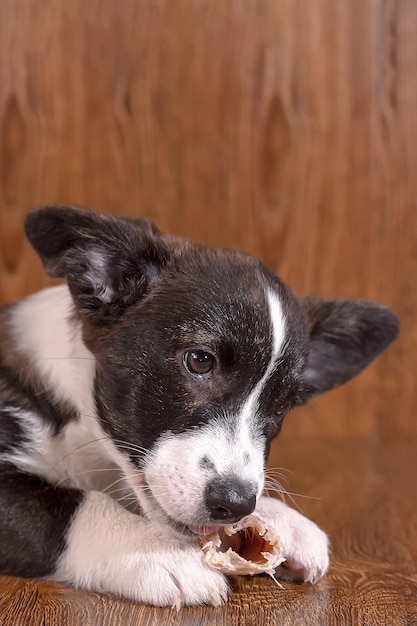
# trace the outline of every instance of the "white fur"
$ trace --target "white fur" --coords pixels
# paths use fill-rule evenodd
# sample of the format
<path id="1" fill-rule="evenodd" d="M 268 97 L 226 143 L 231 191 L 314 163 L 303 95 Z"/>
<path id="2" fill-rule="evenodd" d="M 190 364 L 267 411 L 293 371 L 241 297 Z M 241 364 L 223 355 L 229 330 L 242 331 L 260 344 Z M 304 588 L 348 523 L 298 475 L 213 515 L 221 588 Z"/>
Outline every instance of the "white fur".
<path id="1" fill-rule="evenodd" d="M 43 290 L 19 302 L 14 307 L 12 321 L 12 332 L 17 348 L 27 355 L 43 381 L 47 382 L 51 391 L 58 399 L 70 402 L 83 413 L 94 414 L 92 391 L 95 368 L 95 358 L 83 343 L 81 326 L 74 318 L 74 305 L 67 286 L 63 285 Z"/>
<path id="2" fill-rule="evenodd" d="M 273 332 L 273 339 L 272 343 L 273 347 L 273 351 L 271 360 L 270 369 L 267 373 L 269 376 L 276 363 L 275 363 L 283 348 L 286 335 L 286 327 L 284 315 L 280 301 L 277 295 L 272 291 L 268 289 L 267 294 L 268 306 L 272 324 Z"/>

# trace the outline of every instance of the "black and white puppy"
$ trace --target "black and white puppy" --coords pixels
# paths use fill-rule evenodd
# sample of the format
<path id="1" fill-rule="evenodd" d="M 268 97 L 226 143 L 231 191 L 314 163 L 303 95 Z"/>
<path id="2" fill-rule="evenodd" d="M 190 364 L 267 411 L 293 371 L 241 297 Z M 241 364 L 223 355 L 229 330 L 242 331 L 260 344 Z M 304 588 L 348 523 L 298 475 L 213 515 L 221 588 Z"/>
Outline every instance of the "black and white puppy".
<path id="1" fill-rule="evenodd" d="M 300 298 L 257 260 L 240 252 L 199 245 L 164 235 L 148 220 L 109 217 L 70 207 L 50 206 L 31 213 L 26 219 L 26 233 L 51 277 L 66 277 L 68 285 L 50 288 L 0 310 L 0 572 L 27 577 L 51 577 L 88 589 L 105 590 L 157 606 L 220 604 L 229 593 L 226 578 L 206 566 L 195 538 L 256 511 L 273 519 L 288 562 L 278 575 L 314 582 L 328 569 L 328 537 L 313 523 L 278 500 L 263 497 L 264 467 L 271 440 L 279 433 L 284 416 L 293 407 L 354 377 L 396 337 L 398 324 L 395 315 L 384 306 L 363 301 Z"/>

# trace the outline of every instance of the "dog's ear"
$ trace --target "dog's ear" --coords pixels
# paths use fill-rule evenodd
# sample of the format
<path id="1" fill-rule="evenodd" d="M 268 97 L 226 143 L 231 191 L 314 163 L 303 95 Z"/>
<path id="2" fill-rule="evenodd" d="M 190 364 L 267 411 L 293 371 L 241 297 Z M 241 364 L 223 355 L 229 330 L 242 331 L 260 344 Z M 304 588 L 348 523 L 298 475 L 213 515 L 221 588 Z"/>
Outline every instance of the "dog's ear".
<path id="1" fill-rule="evenodd" d="M 119 218 L 96 214 L 90 211 L 73 207 L 55 205 L 42 207 L 29 214 L 25 222 L 25 228 L 28 239 L 40 257 L 47 273 L 53 277 L 66 278 L 72 294 L 83 310 L 94 310 L 105 305 L 116 305 L 123 308 L 136 301 L 144 294 L 161 269 L 166 263 L 169 256 L 169 250 L 157 228 L 153 223 L 145 219 Z"/>
<path id="2" fill-rule="evenodd" d="M 363 300 L 345 300 L 325 301 L 315 298 L 302 298 L 301 302 L 308 315 L 310 339 L 310 348 L 304 375 L 305 390 L 308 396 L 313 396 L 329 390 L 348 381 L 363 369 L 394 340 L 398 333 L 398 318 L 388 307 Z"/>

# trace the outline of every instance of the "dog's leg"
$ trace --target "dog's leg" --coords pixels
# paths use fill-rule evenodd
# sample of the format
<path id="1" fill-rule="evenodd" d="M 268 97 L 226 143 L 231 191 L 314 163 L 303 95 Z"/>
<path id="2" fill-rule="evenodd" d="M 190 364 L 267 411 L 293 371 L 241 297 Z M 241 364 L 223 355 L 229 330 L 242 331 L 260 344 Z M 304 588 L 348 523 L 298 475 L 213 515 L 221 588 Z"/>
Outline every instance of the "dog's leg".
<path id="1" fill-rule="evenodd" d="M 40 479 L 3 466 L 0 481 L 0 570 L 4 573 L 34 577 L 43 576 L 69 582 L 82 588 L 111 592 L 153 605 L 172 606 L 208 604 L 219 605 L 226 599 L 228 590 L 226 579 L 219 573 L 209 569 L 203 562 L 201 549 L 192 541 L 174 539 L 169 528 L 149 522 L 142 517 L 131 513 L 101 492 L 86 492 L 55 487 Z"/>
<path id="2" fill-rule="evenodd" d="M 255 512 L 262 518 L 266 520 L 273 529 L 281 543 L 286 560 L 284 564 L 276 570 L 276 577 L 286 580 L 299 580 L 313 583 L 320 579 L 327 571 L 329 564 L 329 542 L 327 536 L 316 524 L 282 502 L 272 497 L 261 497 Z"/>

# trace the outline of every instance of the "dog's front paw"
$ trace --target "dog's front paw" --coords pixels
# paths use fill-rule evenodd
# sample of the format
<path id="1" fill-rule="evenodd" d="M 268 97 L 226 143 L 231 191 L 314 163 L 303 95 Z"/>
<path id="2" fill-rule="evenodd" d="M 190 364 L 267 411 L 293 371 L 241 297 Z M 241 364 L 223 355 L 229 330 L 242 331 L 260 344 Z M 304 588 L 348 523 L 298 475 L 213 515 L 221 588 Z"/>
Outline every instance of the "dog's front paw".
<path id="1" fill-rule="evenodd" d="M 141 581 L 140 599 L 150 604 L 161 606 L 169 606 L 178 609 L 183 606 L 190 606 L 207 605 L 218 606 L 224 603 L 227 599 L 229 589 L 225 577 L 218 572 L 210 570 L 202 561 L 202 554 L 200 548 L 190 548 L 190 549 L 162 554 L 155 560 L 152 555 L 148 563 L 146 580 Z"/>
<path id="2" fill-rule="evenodd" d="M 148 604 L 166 607 L 195 606 L 203 604 L 220 605 L 227 599 L 228 587 L 225 577 L 219 572 L 210 570 L 203 560 L 203 552 L 194 541 L 173 539 L 171 529 L 157 524 L 129 512 L 105 495 L 98 492 L 89 492 L 77 513 L 67 537 L 67 544 L 59 560 L 53 577 L 58 580 L 66 581 L 80 588 L 109 592 Z"/>
<path id="3" fill-rule="evenodd" d="M 65 578 L 77 586 L 85 588 L 110 592 L 153 606 L 179 608 L 183 606 L 195 606 L 204 605 L 221 606 L 227 599 L 229 589 L 225 577 L 218 572 L 210 570 L 202 560 L 202 551 L 198 546 L 178 547 L 168 544 L 156 549 L 148 549 L 112 556 L 111 560 L 99 563 L 95 570 L 82 571 L 81 576 Z"/>
<path id="4" fill-rule="evenodd" d="M 289 528 L 289 532 L 284 534 L 283 546 L 286 557 L 286 561 L 276 569 L 276 576 L 281 579 L 295 581 L 303 581 L 313 583 L 317 582 L 327 571 L 329 566 L 329 544 L 327 536 L 317 525 L 300 515 L 300 519 L 293 526 Z"/>
<path id="5" fill-rule="evenodd" d="M 276 569 L 276 577 L 286 580 L 293 580 L 315 583 L 325 574 L 329 566 L 329 541 L 327 536 L 316 524 L 282 502 L 275 499 L 262 497 L 256 512 L 270 524 L 276 534 L 282 546 L 282 552 L 286 559 L 284 563 Z"/>

